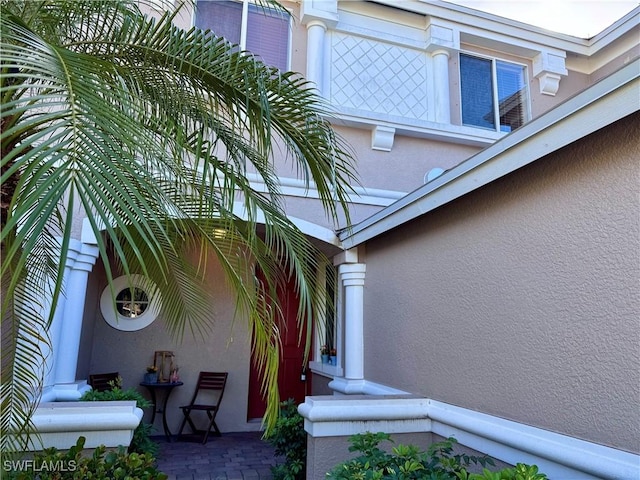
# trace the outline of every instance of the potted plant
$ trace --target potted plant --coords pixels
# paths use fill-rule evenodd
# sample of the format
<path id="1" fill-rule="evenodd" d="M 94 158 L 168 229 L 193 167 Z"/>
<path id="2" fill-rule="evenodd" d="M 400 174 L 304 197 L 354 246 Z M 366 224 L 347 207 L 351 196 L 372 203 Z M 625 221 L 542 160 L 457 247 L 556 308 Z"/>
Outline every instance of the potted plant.
<path id="1" fill-rule="evenodd" d="M 146 372 L 144 376 L 144 382 L 147 383 L 157 383 L 158 379 L 158 369 L 155 365 L 151 365 L 146 368 Z"/>
<path id="2" fill-rule="evenodd" d="M 335 367 L 337 364 L 337 350 L 334 348 L 333 347 L 330 351 L 329 356 L 330 354 L 330 364 L 334 365 Z"/>
<path id="3" fill-rule="evenodd" d="M 326 345 L 322 345 L 320 349 L 321 356 L 321 360 L 322 364 L 327 364 L 329 361 L 329 347 Z"/>

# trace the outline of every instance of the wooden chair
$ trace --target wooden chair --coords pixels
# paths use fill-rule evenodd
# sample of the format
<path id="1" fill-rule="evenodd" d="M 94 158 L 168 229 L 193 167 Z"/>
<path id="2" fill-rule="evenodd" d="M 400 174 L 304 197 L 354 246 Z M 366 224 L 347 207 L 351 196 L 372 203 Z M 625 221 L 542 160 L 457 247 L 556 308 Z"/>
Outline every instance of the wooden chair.
<path id="1" fill-rule="evenodd" d="M 187 422 L 188 422 L 193 434 L 203 434 L 202 440 L 202 444 L 205 444 L 213 427 L 215 436 L 221 436 L 221 433 L 215 421 L 224 392 L 228 375 L 228 372 L 200 372 L 194 394 L 189 405 L 181 406 L 184 417 L 178 433 L 179 439 Z M 209 422 L 206 430 L 202 429 L 197 429 L 191 417 L 192 412 L 201 411 L 206 412 Z"/>
<path id="2" fill-rule="evenodd" d="M 110 373 L 95 374 L 89 375 L 89 385 L 95 390 L 100 392 L 107 391 L 112 389 L 112 385 L 109 384 L 109 382 L 116 382 L 119 376 L 119 372 L 114 372 Z"/>

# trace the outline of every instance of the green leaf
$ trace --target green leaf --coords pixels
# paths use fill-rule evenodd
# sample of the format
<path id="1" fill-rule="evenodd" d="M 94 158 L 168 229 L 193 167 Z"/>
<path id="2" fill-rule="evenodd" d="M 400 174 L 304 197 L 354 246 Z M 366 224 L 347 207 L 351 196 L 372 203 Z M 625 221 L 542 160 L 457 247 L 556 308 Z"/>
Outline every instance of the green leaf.
<path id="1" fill-rule="evenodd" d="M 236 50 L 224 40 L 195 28 L 185 31 L 173 25 L 173 6 L 159 20 L 145 16 L 134 0 L 3 0 L 0 6 L 1 110 L 2 181 L 17 178 L 15 189 L 8 196 L 5 222 L 0 238 L 3 250 L 1 271 L 3 286 L 2 318 L 11 321 L 11 345 L 2 351 L 2 421 L 3 435 L 2 451 L 26 449 L 30 420 L 42 382 L 41 364 L 54 311 L 37 305 L 37 301 L 50 296 L 53 308 L 62 292 L 62 273 L 77 213 L 85 214 L 95 237 L 108 282 L 113 282 L 112 263 L 125 274 L 142 273 L 158 286 L 169 332 L 179 341 L 187 333 L 199 338 L 212 333 L 206 265 L 208 256 L 216 257 L 235 296 L 238 316 L 247 317 L 267 401 L 266 427 L 272 429 L 277 418 L 279 401 L 277 383 L 281 314 L 276 293 L 279 286 L 292 279 L 299 299 L 298 322 L 309 333 L 304 340 L 308 355 L 312 322 L 324 319 L 325 287 L 316 285 L 315 274 L 326 260 L 286 216 L 274 158 L 281 151 L 306 185 L 316 187 L 324 213 L 336 223 L 340 215 L 349 220 L 348 201 L 355 180 L 351 152 L 327 122 L 328 108 L 303 78 L 291 72 L 280 72 Z M 264 181 L 267 193 L 253 189 L 249 171 Z M 254 267 L 264 272 L 265 284 L 257 285 L 252 274 Z M 186 261 L 195 251 L 202 260 L 196 266 Z M 258 235 L 258 224 L 264 224 L 264 235 Z"/>

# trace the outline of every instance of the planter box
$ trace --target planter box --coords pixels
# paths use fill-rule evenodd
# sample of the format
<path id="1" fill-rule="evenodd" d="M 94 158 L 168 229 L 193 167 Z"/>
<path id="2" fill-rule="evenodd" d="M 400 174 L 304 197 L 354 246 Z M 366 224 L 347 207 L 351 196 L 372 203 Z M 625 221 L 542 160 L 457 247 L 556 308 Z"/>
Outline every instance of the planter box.
<path id="1" fill-rule="evenodd" d="M 41 444 L 36 450 L 53 447 L 65 450 L 76 444 L 78 437 L 82 436 L 86 437 L 85 448 L 94 448 L 100 445 L 104 445 L 108 447 L 128 446 L 133 436 L 133 432 L 142 419 L 143 411 L 136 407 L 136 401 L 105 401 L 103 402 L 59 402 L 41 403 L 34 413 L 32 420 L 35 429 L 40 436 Z M 37 438 L 33 436 L 33 441 L 37 443 Z"/>

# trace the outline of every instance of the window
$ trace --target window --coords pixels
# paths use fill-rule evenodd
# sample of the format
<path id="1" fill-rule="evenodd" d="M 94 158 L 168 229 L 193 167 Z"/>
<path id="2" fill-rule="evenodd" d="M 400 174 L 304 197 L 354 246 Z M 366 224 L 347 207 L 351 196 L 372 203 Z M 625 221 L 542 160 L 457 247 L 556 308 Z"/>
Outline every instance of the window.
<path id="1" fill-rule="evenodd" d="M 141 275 L 133 275 L 129 277 L 123 275 L 113 280 L 113 291 L 116 295 L 115 302 L 115 310 L 111 287 L 107 286 L 103 291 L 100 301 L 101 312 L 105 321 L 114 328 L 123 331 L 137 331 L 151 324 L 157 317 L 161 307 L 160 296 L 154 284 Z"/>
<path id="2" fill-rule="evenodd" d="M 147 293 L 140 288 L 136 287 L 132 288 L 125 288 L 118 293 L 116 297 L 116 307 L 119 315 L 130 318 L 136 318 L 143 314 L 147 310 L 149 303 L 149 299 Z"/>
<path id="3" fill-rule="evenodd" d="M 312 359 L 315 359 L 316 364 L 315 368 L 326 371 L 324 367 L 326 364 L 322 363 L 323 367 L 320 367 L 322 354 L 334 355 L 339 358 L 343 358 L 341 350 L 342 347 L 341 342 L 342 336 L 338 330 L 337 317 L 338 301 L 337 278 L 338 273 L 336 268 L 329 262 L 318 268 L 317 275 L 317 280 L 319 284 L 324 284 L 325 288 L 324 295 L 325 295 L 324 310 L 320 315 L 321 316 L 315 326 L 315 352 L 312 352 Z M 330 362 L 328 365 L 332 367 L 338 367 L 341 362 L 340 360 L 337 365 Z M 326 346 L 327 351 L 323 353 L 322 348 Z M 338 352 L 331 353 L 334 348 Z"/>
<path id="4" fill-rule="evenodd" d="M 335 267 L 329 263 L 326 267 L 325 279 L 326 297 L 325 303 L 326 327 L 324 342 L 330 349 L 337 348 L 336 315 L 336 279 L 337 273 Z"/>
<path id="5" fill-rule="evenodd" d="M 460 75 L 462 110 L 462 124 L 496 130 L 496 124 L 501 132 L 509 132 L 523 125 L 529 116 L 527 87 L 525 67 L 520 65 L 498 60 L 487 59 L 464 54 L 460 54 Z"/>
<path id="6" fill-rule="evenodd" d="M 241 49 L 250 51 L 257 56 L 265 63 L 283 70 L 288 70 L 289 42 L 289 19 L 287 15 L 274 9 L 255 5 L 247 0 L 240 1 L 220 0 L 198 0 L 196 7 L 195 20 L 195 26 L 204 30 L 209 29 L 217 35 L 225 37 L 229 42 L 239 45 Z"/>

